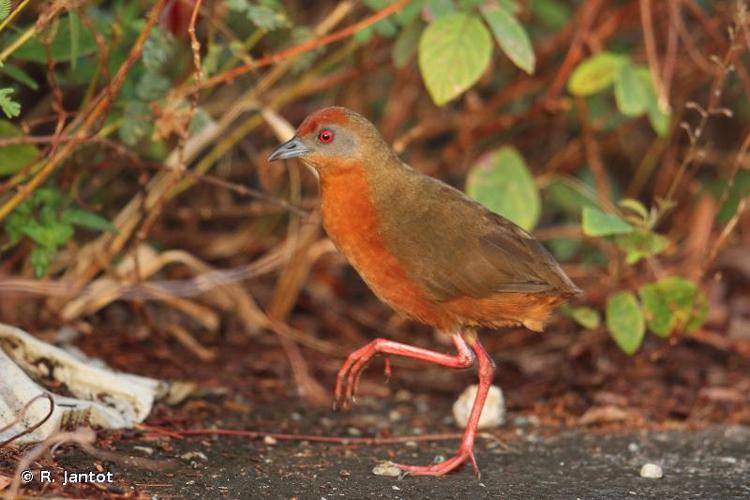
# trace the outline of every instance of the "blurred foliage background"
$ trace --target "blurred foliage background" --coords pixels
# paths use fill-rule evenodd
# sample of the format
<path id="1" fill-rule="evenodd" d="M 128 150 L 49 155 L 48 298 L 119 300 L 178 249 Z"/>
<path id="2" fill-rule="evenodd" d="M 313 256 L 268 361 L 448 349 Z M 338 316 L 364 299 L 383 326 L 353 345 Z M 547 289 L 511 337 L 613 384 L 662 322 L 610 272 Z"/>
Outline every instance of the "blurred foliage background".
<path id="1" fill-rule="evenodd" d="M 644 347 L 652 357 L 685 340 L 746 356 L 750 351 L 750 219 L 747 208 L 750 191 L 750 16 L 744 0 L 397 0 L 330 1 L 266 0 L 48 1 L 0 0 L 0 319 L 37 331 L 68 326 L 83 334 L 122 326 L 160 332 L 202 361 L 213 361 L 224 331 L 241 331 L 262 342 L 280 342 L 306 397 L 323 397 L 314 372 L 305 362 L 306 352 L 336 356 L 379 333 L 390 313 L 368 293 L 325 238 L 316 219 L 316 178 L 296 164 L 270 166 L 264 158 L 311 110 L 334 104 L 347 106 L 369 117 L 401 156 L 415 168 L 449 182 L 530 231 L 547 245 L 586 294 L 551 325 L 552 334 L 567 335 L 562 349 L 586 349 L 581 339 L 602 339 L 631 356 Z M 394 336 L 410 337 L 415 327 L 392 317 L 388 327 Z M 519 333 L 520 345 L 533 346 L 537 338 Z"/>

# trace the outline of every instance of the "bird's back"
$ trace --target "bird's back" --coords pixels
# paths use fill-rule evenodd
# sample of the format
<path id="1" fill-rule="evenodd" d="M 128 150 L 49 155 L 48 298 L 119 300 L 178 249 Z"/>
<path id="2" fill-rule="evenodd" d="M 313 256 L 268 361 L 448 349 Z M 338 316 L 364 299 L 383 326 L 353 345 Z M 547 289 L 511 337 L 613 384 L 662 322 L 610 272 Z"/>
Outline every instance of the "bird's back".
<path id="1" fill-rule="evenodd" d="M 445 183 L 420 173 L 402 163 L 369 174 L 375 206 L 388 208 L 379 211 L 379 229 L 389 249 L 408 271 L 409 275 L 430 300 L 446 304 L 458 304 L 461 310 L 476 309 L 476 316 L 492 315 L 503 306 L 512 309 L 517 301 L 519 307 L 537 300 L 546 314 L 539 314 L 543 323 L 550 309 L 579 291 L 544 247 L 514 223 L 492 212 Z M 475 324 L 498 325 L 512 323 L 503 318 L 477 318 L 470 318 Z"/>

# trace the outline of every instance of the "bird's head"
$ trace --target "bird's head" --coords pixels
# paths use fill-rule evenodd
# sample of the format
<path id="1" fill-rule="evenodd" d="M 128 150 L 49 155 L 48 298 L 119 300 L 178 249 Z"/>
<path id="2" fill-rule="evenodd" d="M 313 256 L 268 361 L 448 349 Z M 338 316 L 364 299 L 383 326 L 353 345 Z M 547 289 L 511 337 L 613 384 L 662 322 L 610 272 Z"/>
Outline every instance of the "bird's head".
<path id="1" fill-rule="evenodd" d="M 344 169 L 355 166 L 382 165 L 395 156 L 372 123 L 354 111 L 341 107 L 328 107 L 310 114 L 298 127 L 294 137 L 276 148 L 268 157 L 269 161 L 298 158 L 322 174 L 331 173 L 339 169 Z"/>

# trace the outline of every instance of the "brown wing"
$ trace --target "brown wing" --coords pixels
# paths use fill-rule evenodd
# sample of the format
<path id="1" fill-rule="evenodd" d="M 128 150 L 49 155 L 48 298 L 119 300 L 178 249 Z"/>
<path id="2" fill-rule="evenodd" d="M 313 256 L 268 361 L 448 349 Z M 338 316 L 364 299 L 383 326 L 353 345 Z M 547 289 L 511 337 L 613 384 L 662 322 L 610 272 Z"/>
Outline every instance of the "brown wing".
<path id="1" fill-rule="evenodd" d="M 382 210 L 382 231 L 393 253 L 403 262 L 411 277 L 434 300 L 442 301 L 464 296 L 480 298 L 503 292 L 548 293 L 574 295 L 578 290 L 543 246 L 517 225 L 487 209 L 446 184 L 409 169 L 409 175 L 399 175 L 397 179 L 382 178 L 376 185 L 375 196 L 388 210 Z"/>

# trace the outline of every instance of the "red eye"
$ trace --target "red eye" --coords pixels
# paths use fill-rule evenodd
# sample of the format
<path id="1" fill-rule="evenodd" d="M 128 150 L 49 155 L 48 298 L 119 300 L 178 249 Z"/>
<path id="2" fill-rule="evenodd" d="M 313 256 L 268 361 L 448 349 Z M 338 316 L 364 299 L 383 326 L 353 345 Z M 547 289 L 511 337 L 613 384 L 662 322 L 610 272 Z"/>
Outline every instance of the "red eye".
<path id="1" fill-rule="evenodd" d="M 334 138 L 334 134 L 331 130 L 327 129 L 324 129 L 319 133 L 318 138 L 322 143 L 327 144 L 331 142 Z"/>

